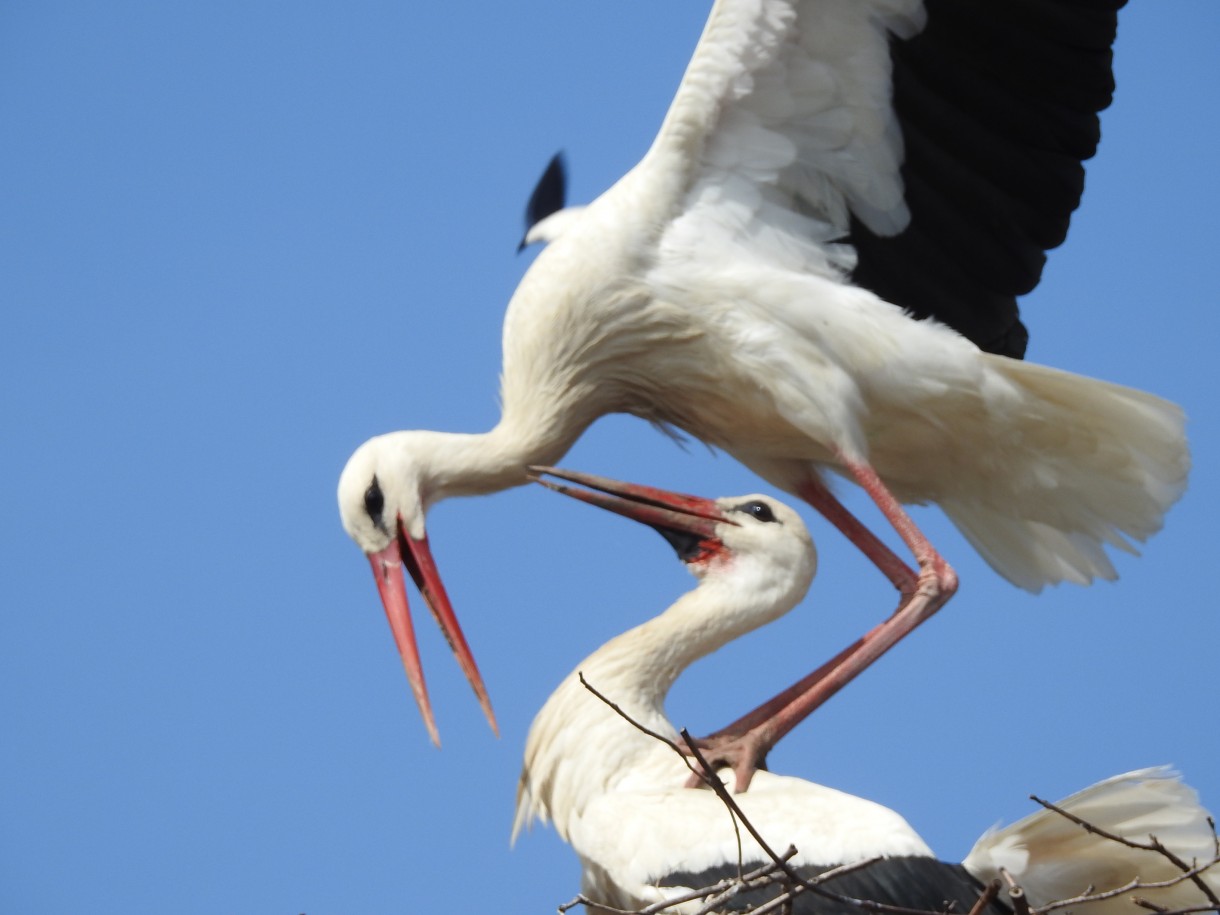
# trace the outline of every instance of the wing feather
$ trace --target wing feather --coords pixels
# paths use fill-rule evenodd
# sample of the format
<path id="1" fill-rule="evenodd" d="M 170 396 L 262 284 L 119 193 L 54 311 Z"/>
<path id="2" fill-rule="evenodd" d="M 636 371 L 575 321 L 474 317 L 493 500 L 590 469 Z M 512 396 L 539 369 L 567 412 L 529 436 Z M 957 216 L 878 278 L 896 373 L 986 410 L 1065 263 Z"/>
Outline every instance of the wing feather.
<path id="1" fill-rule="evenodd" d="M 639 168 L 670 209 L 660 251 L 665 258 L 693 258 L 692 268 L 710 258 L 742 257 L 853 281 L 919 317 L 934 316 L 988 350 L 1020 357 L 1027 338 L 1015 300 L 1038 284 L 1047 249 L 1060 244 L 1083 189 L 1083 160 L 1094 154 L 1099 136 L 1098 115 L 1114 91 L 1110 52 L 1120 0 L 817 0 L 718 0 L 660 132 Z"/>

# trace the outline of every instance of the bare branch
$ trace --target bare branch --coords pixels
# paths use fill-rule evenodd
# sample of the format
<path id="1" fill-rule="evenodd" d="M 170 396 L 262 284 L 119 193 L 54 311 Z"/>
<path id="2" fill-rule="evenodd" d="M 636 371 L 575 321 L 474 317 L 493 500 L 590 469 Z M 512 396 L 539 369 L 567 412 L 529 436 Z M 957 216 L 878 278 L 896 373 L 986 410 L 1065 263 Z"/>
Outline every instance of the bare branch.
<path id="1" fill-rule="evenodd" d="M 1132 903 L 1135 905 L 1163 915 L 1171 910 L 1168 907 L 1159 905 L 1141 897 L 1132 897 Z"/>
<path id="2" fill-rule="evenodd" d="M 558 912 L 562 915 L 578 905 L 584 905 L 588 910 L 593 912 L 610 913 L 610 915 L 641 915 L 638 913 L 607 906 L 590 899 L 581 893 L 571 900 L 558 906 Z"/>
<path id="3" fill-rule="evenodd" d="M 670 747 L 674 752 L 678 754 L 690 771 L 723 799 L 726 795 L 723 786 L 701 756 L 697 757 L 702 769 L 697 769 L 692 765 L 684 751 L 674 741 L 648 728 L 624 712 L 621 707 L 611 700 L 590 684 L 584 677 L 582 672 L 578 672 L 578 680 L 585 688 L 627 722 L 640 731 Z M 727 804 L 736 838 L 739 880 L 744 866 L 744 856 L 737 816 L 743 816 L 735 803 Z M 689 735 L 683 730 L 684 739 L 690 744 Z M 780 860 L 771 855 L 778 865 Z"/>
<path id="4" fill-rule="evenodd" d="M 1057 900 L 1033 910 L 1033 915 L 1041 915 L 1061 908 L 1114 898 L 1138 890 L 1170 888 L 1192 880 L 1204 872 L 1220 863 L 1220 860 L 1213 860 L 1191 868 L 1185 872 L 1168 880 L 1143 882 L 1138 877 L 1121 886 L 1102 892 L 1095 892 L 1093 887 L 1089 887 L 1085 893 L 1075 897 Z M 1220 907 L 1213 903 L 1199 908 L 1200 911 L 1220 911 Z"/>
<path id="5" fill-rule="evenodd" d="M 737 878 L 723 880 L 709 887 L 692 890 L 686 894 L 672 897 L 641 910 L 639 915 L 655 915 L 663 910 L 679 903 L 703 899 L 711 894 L 716 894 L 700 912 L 710 911 L 716 905 L 745 889 L 751 889 L 765 886 L 772 882 L 779 869 L 775 863 L 769 863 Z M 796 854 L 796 849 L 791 845 L 785 854 L 786 859 Z"/>
<path id="6" fill-rule="evenodd" d="M 746 817 L 744 813 L 723 784 L 713 771 L 689 734 L 688 730 L 684 728 L 680 732 L 690 751 L 704 772 L 711 774 L 704 777 L 704 781 L 733 813 L 736 820 L 744 826 L 767 856 L 795 882 L 799 883 L 803 882 L 797 873 L 788 866 L 786 858 L 782 858 L 774 852 Z M 687 762 L 689 768 L 695 769 Z"/>
<path id="7" fill-rule="evenodd" d="M 1009 888 L 1009 898 L 1013 908 L 1014 915 L 1030 915 L 1030 907 L 1024 890 L 1021 886 L 1014 885 Z"/>
<path id="8" fill-rule="evenodd" d="M 708 782 L 712 780 L 709 776 L 697 771 L 694 766 L 690 764 L 683 750 L 673 741 L 663 735 L 648 728 L 625 713 L 619 705 L 611 700 L 589 683 L 584 677 L 583 672 L 578 672 L 578 678 L 583 687 L 611 709 L 628 723 L 645 734 L 667 745 L 684 760 L 693 774 L 699 775 L 704 782 Z"/>
<path id="9" fill-rule="evenodd" d="M 1001 888 L 1001 881 L 998 879 L 993 879 L 984 889 L 972 907 L 968 915 L 981 915 L 984 911 L 996 898 Z"/>
<path id="10" fill-rule="evenodd" d="M 1220 898 L 1200 875 L 1204 870 L 1220 861 L 1220 848 L 1212 861 L 1201 868 L 1195 868 L 1185 862 L 1161 843 L 1155 836 L 1149 835 L 1148 842 L 1132 840 L 1107 831 L 1087 822 L 1063 809 L 1034 795 L 1030 795 L 1031 799 L 1045 808 L 1062 816 L 1080 826 L 1088 832 L 1119 843 L 1133 849 L 1158 853 L 1186 875 L 1203 894 L 1214 908 L 1220 909 Z M 1209 816 L 1209 824 L 1212 828 L 1213 838 L 1215 845 L 1215 825 Z"/>

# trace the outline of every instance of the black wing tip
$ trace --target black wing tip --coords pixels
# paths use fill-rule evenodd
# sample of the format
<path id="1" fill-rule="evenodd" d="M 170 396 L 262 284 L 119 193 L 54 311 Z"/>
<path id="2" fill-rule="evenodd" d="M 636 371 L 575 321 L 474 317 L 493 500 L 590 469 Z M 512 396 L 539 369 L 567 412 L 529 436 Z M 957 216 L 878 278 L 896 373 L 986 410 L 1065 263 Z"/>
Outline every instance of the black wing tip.
<path id="1" fill-rule="evenodd" d="M 1095 154 L 1100 136 L 1099 112 L 1111 103 L 1114 84 L 1112 52 L 1122 0 L 1014 0 L 998 6 L 963 0 L 925 0 L 927 25 L 918 35 L 891 40 L 893 105 L 903 131 L 905 158 L 901 172 L 911 221 L 904 232 L 884 237 L 872 233 L 853 216 L 846 243 L 854 246 L 859 260 L 852 280 L 921 318 L 931 316 L 955 329 L 985 351 L 1022 358 L 1030 336 L 1019 318 L 1018 299 L 1039 284 L 1048 251 L 1061 243 L 1084 190 L 1084 162 Z"/>
<path id="2" fill-rule="evenodd" d="M 565 207 L 566 203 L 567 170 L 565 155 L 562 150 L 554 154 L 536 184 L 527 204 L 525 219 L 525 236 L 536 225 L 544 219 Z M 524 235 L 518 251 L 526 246 Z"/>

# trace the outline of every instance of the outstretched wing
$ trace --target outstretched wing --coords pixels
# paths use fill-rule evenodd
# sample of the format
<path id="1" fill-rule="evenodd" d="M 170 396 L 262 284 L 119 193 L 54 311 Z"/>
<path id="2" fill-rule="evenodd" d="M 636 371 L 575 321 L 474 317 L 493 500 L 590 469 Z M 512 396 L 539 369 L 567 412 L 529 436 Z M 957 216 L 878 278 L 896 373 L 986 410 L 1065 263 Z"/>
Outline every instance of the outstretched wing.
<path id="1" fill-rule="evenodd" d="M 712 252 L 723 243 L 783 265 L 840 274 L 920 317 L 933 316 L 986 350 L 1020 357 L 1027 339 L 1015 299 L 1037 285 L 1048 249 L 1061 243 L 1083 188 L 1083 161 L 1094 153 L 1100 133 L 1097 113 L 1109 103 L 1113 89 L 1111 50 L 1120 0 L 718 0 L 659 135 L 641 166 L 664 178 L 675 209 L 662 246 L 672 252 Z"/>

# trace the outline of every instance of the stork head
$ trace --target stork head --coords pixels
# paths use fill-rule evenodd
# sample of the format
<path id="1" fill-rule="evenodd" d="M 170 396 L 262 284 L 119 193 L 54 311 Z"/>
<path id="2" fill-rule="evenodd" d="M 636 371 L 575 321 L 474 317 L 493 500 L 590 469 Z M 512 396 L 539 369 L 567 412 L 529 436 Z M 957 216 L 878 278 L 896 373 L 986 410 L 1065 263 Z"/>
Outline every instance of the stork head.
<path id="1" fill-rule="evenodd" d="M 695 576 L 742 592 L 729 597 L 729 603 L 758 608 L 772 618 L 782 615 L 805 595 L 816 569 L 816 550 L 801 517 L 783 502 L 761 495 L 708 499 L 556 468 L 532 467 L 536 479 L 548 488 L 652 526 L 664 537 Z M 590 488 L 580 489 L 540 478 L 542 473 Z M 752 618 L 751 625 L 758 625 L 766 619 Z"/>
<path id="2" fill-rule="evenodd" d="M 400 432 L 369 439 L 352 455 L 341 475 L 337 494 L 343 526 L 368 558 L 412 690 L 434 744 L 440 742 L 427 692 L 409 610 L 404 573 L 405 568 L 441 629 L 478 698 L 494 732 L 498 729 L 485 687 L 444 588 L 431 552 L 425 528 L 425 513 L 434 489 L 429 466 L 430 442 L 437 434 Z"/>

